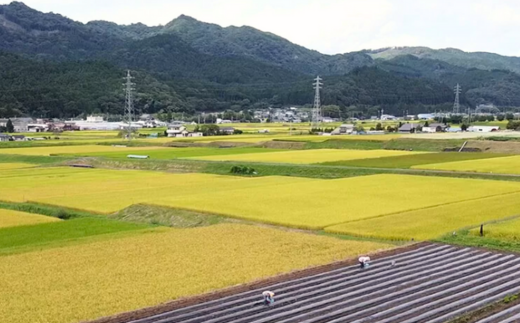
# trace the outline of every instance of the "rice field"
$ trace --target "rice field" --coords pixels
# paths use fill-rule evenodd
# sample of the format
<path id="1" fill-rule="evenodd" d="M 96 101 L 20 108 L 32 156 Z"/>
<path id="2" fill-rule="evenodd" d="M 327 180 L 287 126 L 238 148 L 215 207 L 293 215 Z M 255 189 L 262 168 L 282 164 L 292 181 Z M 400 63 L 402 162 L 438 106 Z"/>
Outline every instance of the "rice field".
<path id="1" fill-rule="evenodd" d="M 112 234 L 127 232 L 137 232 L 141 230 L 152 230 L 150 226 L 146 225 L 123 222 L 102 218 L 80 218 L 63 221 L 54 218 L 31 214 L 23 214 L 31 216 L 49 219 L 48 222 L 34 222 L 24 226 L 6 227 L 0 229 L 0 255 L 21 253 L 55 247 L 62 247 L 69 244 L 74 244 L 93 237 L 102 237 L 106 240 Z M 0 214 L 4 211 L 0 210 Z"/>
<path id="2" fill-rule="evenodd" d="M 330 232 L 396 240 L 426 240 L 438 238 L 448 233 L 468 227 L 478 226 L 483 223 L 503 219 L 520 214 L 520 205 L 518 201 L 520 197 L 520 193 L 513 193 L 453 203 L 393 214 L 375 218 L 327 227 L 326 231 Z M 512 226 L 510 232 L 520 232 L 520 228 Z M 506 229 L 506 223 L 501 228 Z M 490 226 L 491 233 L 494 226 Z"/>
<path id="3" fill-rule="evenodd" d="M 490 238 L 504 240 L 512 240 L 516 241 L 520 240 L 520 218 L 510 220 L 491 224 L 484 225 L 484 233 L 486 238 Z M 476 228 L 471 230 L 471 234 L 476 236 L 480 235 L 480 228 Z M 520 216 L 520 210 L 513 214 L 519 216 Z"/>
<path id="4" fill-rule="evenodd" d="M 178 199 L 169 198 L 154 200 L 153 204 L 213 213 L 244 219 L 303 228 L 318 229 L 347 222 L 354 221 L 463 201 L 516 192 L 520 192 L 520 184 L 494 181 L 398 175 L 373 175 L 370 176 L 331 180 L 320 180 L 268 187 L 259 187 L 239 190 L 196 194 Z"/>
<path id="5" fill-rule="evenodd" d="M 509 156 L 504 154 L 482 153 L 466 153 L 445 152 L 441 153 L 437 153 L 419 154 L 378 158 L 374 158 L 355 160 L 331 162 L 323 163 L 323 165 L 334 166 L 370 167 L 379 168 L 419 168 L 423 165 L 449 163 L 463 161 L 468 161 L 468 163 L 475 160 L 495 158 Z"/>
<path id="6" fill-rule="evenodd" d="M 369 242 L 346 241 L 326 237 L 254 226 L 229 224 L 193 229 L 176 229 L 78 245 L 0 257 L 0 314 L 3 323 L 36 322 L 54 323 L 77 322 L 137 309 L 230 286 L 254 281 L 258 279 L 351 257 L 377 250 L 388 249 L 391 245 Z"/>
<path id="7" fill-rule="evenodd" d="M 380 150 L 368 150 L 324 149 L 318 149 L 314 150 L 287 151 L 266 153 L 250 154 L 216 156 L 196 157 L 196 159 L 216 161 L 258 162 L 269 163 L 309 164 L 348 160 L 388 157 L 391 156 L 409 156 L 421 153 L 402 151 Z"/>
<path id="8" fill-rule="evenodd" d="M 24 168 L 28 168 L 37 166 L 37 165 L 26 163 L 0 163 L 0 169 L 1 171 L 10 170 L 20 169 Z"/>
<path id="9" fill-rule="evenodd" d="M 60 220 L 56 218 L 16 211 L 0 209 L 0 228 L 6 228 L 24 226 L 44 223 L 59 222 Z M 0 240 L 2 237 L 0 235 Z"/>
<path id="10" fill-rule="evenodd" d="M 281 151 L 283 150 L 260 148 L 206 148 L 188 147 L 186 148 L 180 148 L 146 149 L 131 151 L 132 154 L 149 156 L 152 159 L 170 159 L 194 157 L 205 156 L 216 156 L 240 154 L 250 154 Z M 71 154 L 63 154 L 63 156 L 83 156 L 94 157 L 117 158 L 127 158 L 128 154 L 128 151 L 111 151 L 109 152 L 90 152 Z"/>
<path id="11" fill-rule="evenodd" d="M 243 219 L 303 228 L 320 229 L 337 224 L 456 202 L 520 191 L 520 184 L 511 182 L 397 175 L 378 175 L 331 180 L 312 179 L 289 177 L 260 177 L 254 178 L 222 176 L 203 174 L 171 174 L 141 171 L 81 170 L 66 168 L 45 168 L 41 169 L 25 169 L 2 172 L 0 178 L 7 184 L 0 187 L 2 199 L 14 202 L 29 201 L 102 213 L 113 213 L 132 205 L 145 203 L 211 213 Z"/>
<path id="12" fill-rule="evenodd" d="M 467 161 L 452 162 L 448 163 L 420 165 L 413 168 L 421 169 L 443 170 L 450 171 L 461 171 L 485 173 L 515 174 L 520 174 L 520 156 L 508 156 L 510 157 L 495 158 Z"/>
<path id="13" fill-rule="evenodd" d="M 141 147 L 117 147 L 113 146 L 93 145 L 81 145 L 77 146 L 60 146 L 42 147 L 20 148 L 10 148 L 0 149 L 0 154 L 14 154 L 18 155 L 41 156 L 47 156 L 65 154 L 78 154 L 85 153 L 108 152 L 130 152 L 142 150 L 144 149 Z M 154 147 L 150 147 L 146 149 L 152 150 L 156 149 L 159 150 L 168 148 Z"/>

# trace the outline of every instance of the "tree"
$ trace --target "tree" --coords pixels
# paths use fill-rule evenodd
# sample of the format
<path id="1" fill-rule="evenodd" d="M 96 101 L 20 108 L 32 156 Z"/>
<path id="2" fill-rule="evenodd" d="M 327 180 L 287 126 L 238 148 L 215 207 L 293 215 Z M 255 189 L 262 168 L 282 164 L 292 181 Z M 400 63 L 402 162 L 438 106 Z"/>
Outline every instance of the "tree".
<path id="1" fill-rule="evenodd" d="M 488 115 L 487 117 L 487 121 L 492 122 L 496 121 L 495 120 L 495 116 L 493 115 Z"/>
<path id="2" fill-rule="evenodd" d="M 510 121 L 513 120 L 514 120 L 514 115 L 511 113 L 507 113 L 506 116 L 506 120 Z"/>
<path id="3" fill-rule="evenodd" d="M 12 119 L 8 119 L 8 120 L 6 124 L 6 129 L 8 133 L 14 133 L 14 126 L 11 120 Z"/>
<path id="4" fill-rule="evenodd" d="M 500 121 L 504 121 L 505 119 L 505 115 L 504 114 L 500 114 L 497 116 L 497 120 Z"/>
<path id="5" fill-rule="evenodd" d="M 427 120 L 424 125 L 424 127 L 429 127 L 429 123 Z"/>
<path id="6" fill-rule="evenodd" d="M 384 130 L 384 129 L 381 123 L 378 123 L 375 128 L 376 131 L 380 131 Z"/>
<path id="7" fill-rule="evenodd" d="M 468 127 L 469 129 L 468 125 L 464 124 L 461 125 L 461 130 L 463 131 L 467 131 Z"/>

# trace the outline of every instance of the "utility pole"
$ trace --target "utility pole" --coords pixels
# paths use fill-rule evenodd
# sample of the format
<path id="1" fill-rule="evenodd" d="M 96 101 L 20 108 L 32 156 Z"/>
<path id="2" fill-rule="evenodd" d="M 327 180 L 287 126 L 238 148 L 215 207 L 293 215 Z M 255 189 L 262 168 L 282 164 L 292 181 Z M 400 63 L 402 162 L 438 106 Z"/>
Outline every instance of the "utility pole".
<path id="1" fill-rule="evenodd" d="M 133 114 L 134 110 L 133 103 L 133 93 L 135 84 L 132 82 L 133 78 L 130 73 L 130 69 L 127 72 L 125 88 L 126 97 L 125 112 L 125 117 L 127 124 L 127 139 L 130 140 L 132 139 L 132 129 L 131 125 L 133 120 Z"/>
<path id="2" fill-rule="evenodd" d="M 315 90 L 315 95 L 314 104 L 312 112 L 312 129 L 318 129 L 320 126 L 322 119 L 321 100 L 320 95 L 320 91 L 322 87 L 323 83 L 321 82 L 322 80 L 319 75 L 314 81 L 313 85 Z"/>
<path id="3" fill-rule="evenodd" d="M 460 114 L 460 100 L 461 88 L 459 84 L 457 84 L 455 88 L 455 95 L 456 93 L 455 101 L 454 105 L 453 114 Z"/>

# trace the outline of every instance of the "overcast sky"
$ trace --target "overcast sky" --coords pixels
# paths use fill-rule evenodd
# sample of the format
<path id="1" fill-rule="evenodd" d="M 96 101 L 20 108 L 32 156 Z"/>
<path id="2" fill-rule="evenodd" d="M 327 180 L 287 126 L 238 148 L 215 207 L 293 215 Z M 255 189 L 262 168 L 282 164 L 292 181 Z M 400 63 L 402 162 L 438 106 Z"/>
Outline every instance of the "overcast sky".
<path id="1" fill-rule="evenodd" d="M 330 54 L 394 46 L 426 46 L 434 48 L 454 47 L 467 51 L 485 51 L 520 57 L 520 0 L 309 0 L 103 0 L 24 0 L 26 4 L 40 11 L 58 13 L 82 22 L 93 20 L 106 20 L 124 24 L 140 22 L 150 25 L 166 24 L 181 14 L 185 14 L 200 20 L 226 26 L 233 25 L 238 26 L 247 25 L 274 33 L 306 47 Z"/>

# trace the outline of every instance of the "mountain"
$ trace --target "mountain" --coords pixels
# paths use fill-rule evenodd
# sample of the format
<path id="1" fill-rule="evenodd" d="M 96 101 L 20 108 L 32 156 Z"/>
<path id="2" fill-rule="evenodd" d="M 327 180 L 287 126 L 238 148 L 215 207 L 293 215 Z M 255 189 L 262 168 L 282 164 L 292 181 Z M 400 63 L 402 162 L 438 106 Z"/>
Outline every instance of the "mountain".
<path id="1" fill-rule="evenodd" d="M 224 28 L 214 24 L 203 23 L 192 18 L 182 15 L 165 26 L 162 32 L 176 34 L 197 50 L 206 54 L 224 57 L 232 57 L 241 56 L 282 67 L 302 73 L 314 75 L 326 75 L 345 74 L 359 67 L 373 64 L 371 57 L 363 53 L 352 53 L 340 55 L 325 55 L 292 43 L 285 39 L 271 33 L 263 32 L 251 27 L 230 27 Z"/>
<path id="2" fill-rule="evenodd" d="M 479 52 L 470 53 L 451 48 L 436 50 L 425 47 L 396 47 L 364 52 L 369 55 L 374 59 L 379 59 L 388 60 L 400 56 L 412 55 L 417 57 L 442 61 L 453 65 L 468 68 L 474 68 L 486 70 L 506 70 L 520 73 L 520 57 L 509 57 L 491 53 Z"/>
<path id="3" fill-rule="evenodd" d="M 126 26 L 104 21 L 95 21 L 83 24 L 54 13 L 41 13 L 19 2 L 0 6 L 0 117 L 26 115 L 53 117 L 70 117 L 85 113 L 122 114 L 124 102 L 121 84 L 127 69 L 132 70 L 137 86 L 135 106 L 139 112 L 184 113 L 191 115 L 201 112 L 259 109 L 292 105 L 307 105 L 313 102 L 312 81 L 317 73 L 325 77 L 325 85 L 322 95 L 323 105 L 338 105 L 343 113 L 373 115 L 382 107 L 388 113 L 401 114 L 404 109 L 414 113 L 450 109 L 454 98 L 453 85 L 460 83 L 464 90 L 461 98 L 463 105 L 472 106 L 482 103 L 493 103 L 500 106 L 520 106 L 520 80 L 518 75 L 509 69 L 476 68 L 469 63 L 465 66 L 445 61 L 447 54 L 441 59 L 391 50 L 369 51 L 336 55 L 327 55 L 296 45 L 281 37 L 249 27 L 223 27 L 198 21 L 191 17 L 181 16 L 164 26 L 149 27 L 143 24 L 135 24 Z M 482 57 L 480 63 L 489 65 L 514 59 L 490 54 L 491 58 Z M 460 58 L 472 54 L 455 51 Z"/>
<path id="4" fill-rule="evenodd" d="M 473 68 L 468 69 L 447 63 L 443 61 L 417 57 L 412 55 L 405 56 L 400 56 L 387 60 L 381 60 L 376 63 L 378 67 L 390 73 L 404 77 L 410 78 L 410 77 L 422 79 L 426 78 L 436 80 L 452 88 L 459 84 L 463 85 L 463 98 L 473 106 L 481 104 L 492 103 L 496 105 L 510 107 L 520 104 L 520 75 L 506 70 L 488 70 Z"/>

